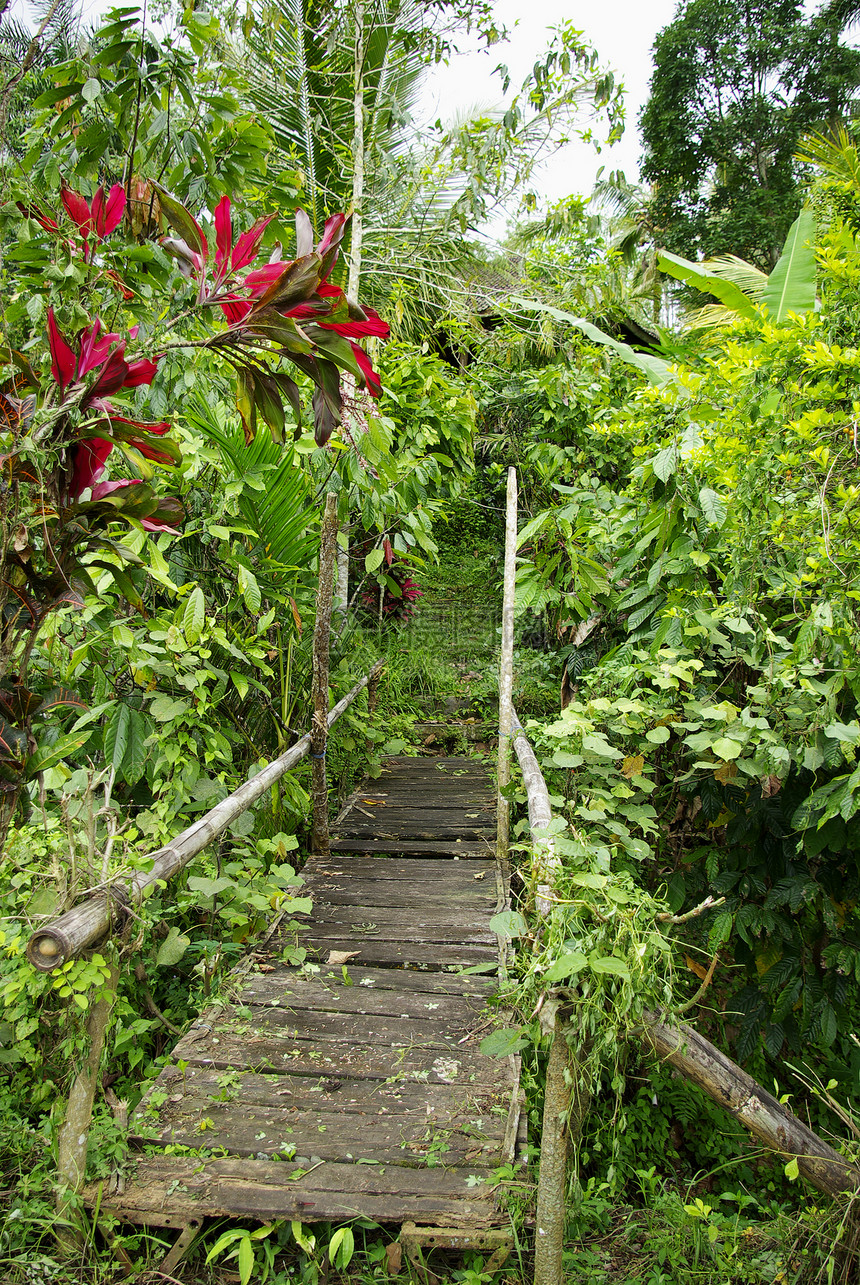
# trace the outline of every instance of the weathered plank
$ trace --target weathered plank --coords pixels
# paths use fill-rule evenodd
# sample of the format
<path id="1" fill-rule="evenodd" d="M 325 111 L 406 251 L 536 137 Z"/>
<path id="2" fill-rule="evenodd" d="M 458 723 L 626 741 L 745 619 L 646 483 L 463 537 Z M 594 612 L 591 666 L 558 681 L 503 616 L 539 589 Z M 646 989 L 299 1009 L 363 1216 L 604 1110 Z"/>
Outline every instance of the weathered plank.
<path id="1" fill-rule="evenodd" d="M 360 854 L 371 853 L 405 856 L 452 858 L 466 860 L 474 858 L 485 859 L 493 853 L 493 845 L 489 840 L 474 841 L 454 839 L 442 840 L 416 840 L 406 837 L 397 840 L 333 839 L 331 845 L 332 852 L 352 852 Z"/>
<path id="2" fill-rule="evenodd" d="M 425 990 L 410 990 L 402 986 L 382 988 L 356 976 L 356 971 L 348 967 L 349 985 L 344 984 L 341 975 L 329 983 L 297 977 L 294 970 L 291 977 L 281 972 L 263 974 L 250 978 L 240 993 L 243 1005 L 278 1007 L 284 1011 L 306 1009 L 317 1012 L 331 1011 L 358 1014 L 363 1016 L 430 1017 L 459 1022 L 471 1020 L 476 1012 L 482 1011 L 483 997 L 472 985 L 468 990 L 453 994 L 440 992 L 429 993 Z M 399 969 L 394 975 L 395 981 L 402 980 Z M 383 975 L 393 970 L 377 970 Z M 409 976 L 424 976 L 417 972 Z"/>
<path id="3" fill-rule="evenodd" d="M 413 1169 L 393 1166 L 324 1163 L 308 1172 L 293 1163 L 232 1158 L 209 1159 L 151 1156 L 137 1160 L 134 1184 L 129 1184 L 122 1196 L 103 1195 L 97 1183 L 85 1193 L 92 1204 L 101 1199 L 101 1209 L 135 1221 L 146 1222 L 146 1214 L 169 1209 L 176 1221 L 209 1216 L 256 1219 L 294 1219 L 304 1221 L 342 1220 L 364 1215 L 380 1222 L 426 1221 L 438 1225 L 486 1227 L 504 1222 L 495 1198 L 496 1182 L 494 1171 L 476 1164 L 461 1171 L 442 1168 Z"/>

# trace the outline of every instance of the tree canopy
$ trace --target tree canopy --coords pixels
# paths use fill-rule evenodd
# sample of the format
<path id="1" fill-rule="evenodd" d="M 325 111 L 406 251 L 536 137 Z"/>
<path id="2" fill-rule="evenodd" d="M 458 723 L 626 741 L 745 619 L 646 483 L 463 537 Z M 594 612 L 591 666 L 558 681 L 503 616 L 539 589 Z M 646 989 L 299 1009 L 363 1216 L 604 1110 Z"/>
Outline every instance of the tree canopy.
<path id="1" fill-rule="evenodd" d="M 793 155 L 803 134 L 839 118 L 854 98 L 860 78 L 860 53 L 841 42 L 839 17 L 827 10 L 805 19 L 799 0 L 749 0 L 741 7 L 728 0 L 687 0 L 676 18 L 656 37 L 650 99 L 640 116 L 645 148 L 643 175 L 654 187 L 654 220 L 666 248 L 690 256 L 734 253 L 767 269 L 773 266 L 798 206 L 800 167 Z"/>

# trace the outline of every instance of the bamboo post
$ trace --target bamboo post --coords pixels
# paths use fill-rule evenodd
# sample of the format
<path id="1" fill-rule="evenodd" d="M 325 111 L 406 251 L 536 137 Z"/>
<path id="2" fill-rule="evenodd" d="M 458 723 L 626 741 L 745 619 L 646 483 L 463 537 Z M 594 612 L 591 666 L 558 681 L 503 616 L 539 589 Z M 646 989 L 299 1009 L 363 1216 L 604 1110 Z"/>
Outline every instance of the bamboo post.
<path id="1" fill-rule="evenodd" d="M 330 492 L 327 496 L 321 531 L 316 616 L 313 644 L 313 675 L 312 679 L 313 709 L 311 741 L 313 823 L 311 847 L 314 853 L 325 855 L 330 854 L 326 752 L 328 727 L 330 630 L 334 588 L 335 554 L 337 543 L 337 496 Z"/>
<path id="2" fill-rule="evenodd" d="M 72 1083 L 62 1124 L 58 1134 L 58 1176 L 57 1209 L 62 1217 L 69 1208 L 72 1196 L 82 1188 L 85 1178 L 89 1135 L 103 1049 L 115 1002 L 119 972 L 114 962 L 101 996 L 89 1012 L 85 1026 L 88 1047 L 85 1061 L 78 1071 Z M 80 1235 L 61 1224 L 56 1237 L 62 1249 L 69 1252 L 80 1248 Z"/>
<path id="3" fill-rule="evenodd" d="M 91 946 L 105 935 L 113 922 L 127 911 L 139 906 L 148 889 L 160 881 L 167 881 L 201 851 L 222 834 L 229 824 L 256 802 L 284 775 L 309 754 L 312 736 L 309 732 L 293 746 L 174 838 L 170 844 L 150 854 L 150 866 L 127 882 L 118 882 L 75 906 L 52 922 L 36 929 L 27 946 L 28 960 L 41 971 L 53 971 Z M 381 659 L 329 712 L 326 725 L 330 728 L 385 665 Z"/>
<path id="4" fill-rule="evenodd" d="M 507 859 L 509 843 L 510 805 L 503 792 L 510 780 L 510 762 L 512 718 L 514 607 L 516 574 L 517 518 L 517 470 L 512 466 L 508 470 L 507 486 L 503 600 L 499 690 L 499 739 L 497 773 L 498 787 L 497 814 L 497 856 L 500 862 Z"/>

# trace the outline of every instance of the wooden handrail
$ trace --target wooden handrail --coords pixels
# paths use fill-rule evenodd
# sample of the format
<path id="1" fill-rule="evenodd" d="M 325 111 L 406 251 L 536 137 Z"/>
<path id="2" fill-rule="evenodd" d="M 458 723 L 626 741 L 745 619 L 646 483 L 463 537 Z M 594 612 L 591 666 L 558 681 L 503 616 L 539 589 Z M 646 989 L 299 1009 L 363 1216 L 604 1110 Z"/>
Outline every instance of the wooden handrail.
<path id="1" fill-rule="evenodd" d="M 27 947 L 27 958 L 39 971 L 50 972 L 60 967 L 102 938 L 115 920 L 124 918 L 124 914 L 140 905 L 146 891 L 157 882 L 169 879 L 216 838 L 276 782 L 309 753 L 312 735 L 308 733 L 293 746 L 182 832 L 170 843 L 151 854 L 151 868 L 139 872 L 126 882 L 118 882 L 82 901 L 51 923 L 41 927 L 32 935 Z M 385 662 L 380 660 L 329 712 L 327 720 L 329 729 L 364 688 L 382 672 Z"/>

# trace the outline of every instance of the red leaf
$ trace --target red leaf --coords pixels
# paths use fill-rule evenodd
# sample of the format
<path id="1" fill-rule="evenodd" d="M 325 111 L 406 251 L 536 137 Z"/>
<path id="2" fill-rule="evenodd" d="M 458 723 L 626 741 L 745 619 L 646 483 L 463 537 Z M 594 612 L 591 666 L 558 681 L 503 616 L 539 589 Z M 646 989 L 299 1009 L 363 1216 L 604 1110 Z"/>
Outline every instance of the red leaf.
<path id="1" fill-rule="evenodd" d="M 102 240 L 113 231 L 119 225 L 125 209 L 126 201 L 126 194 L 122 185 L 116 183 L 105 198 L 104 188 L 100 185 L 93 199 L 92 208 L 92 218 L 96 234 Z"/>
<path id="2" fill-rule="evenodd" d="M 368 307 L 361 310 L 366 314 L 363 320 L 356 319 L 345 323 L 327 323 L 321 320 L 318 325 L 350 338 L 361 338 L 371 336 L 387 338 L 390 332 L 389 324 L 382 320 L 374 309 Z"/>
<path id="3" fill-rule="evenodd" d="M 84 198 L 78 193 L 69 188 L 64 182 L 61 188 L 61 200 L 67 212 L 77 225 L 85 241 L 92 230 L 92 217 L 90 207 Z"/>
<path id="4" fill-rule="evenodd" d="M 351 342 L 353 352 L 364 377 L 363 381 L 369 393 L 375 398 L 380 396 L 382 388 L 379 378 L 373 368 L 370 360 L 365 352 L 355 343 Z"/>
<path id="5" fill-rule="evenodd" d="M 232 249 L 232 234 L 231 203 L 228 196 L 224 195 L 219 202 L 215 210 L 214 217 L 216 232 L 216 272 L 218 276 L 222 276 L 226 268 Z"/>
<path id="6" fill-rule="evenodd" d="M 68 489 L 71 496 L 76 498 L 86 489 L 92 487 L 95 480 L 104 470 L 105 462 L 113 447 L 111 442 L 101 438 L 91 438 L 75 443 L 70 449 L 72 460 L 72 469 Z"/>
<path id="7" fill-rule="evenodd" d="M 157 371 L 157 361 L 142 359 L 130 364 L 123 386 L 129 388 L 144 385 L 150 385 Z"/>
<path id="8" fill-rule="evenodd" d="M 74 380 L 76 371 L 76 359 L 74 354 L 56 324 L 53 309 L 49 306 L 47 315 L 49 343 L 52 359 L 51 372 L 53 377 L 58 384 L 62 394 L 67 386 Z"/>
<path id="9" fill-rule="evenodd" d="M 119 340 L 120 336 L 115 333 L 108 333 L 99 340 L 98 336 L 101 329 L 101 321 L 97 318 L 92 326 L 81 331 L 78 338 L 79 355 L 78 366 L 78 376 L 82 378 L 86 374 L 102 365 L 107 358 L 112 345 Z"/>
<path id="10" fill-rule="evenodd" d="M 254 306 L 251 302 L 242 300 L 233 293 L 227 295 L 225 299 L 219 300 L 219 304 L 230 325 L 236 325 L 241 323 Z"/>
<path id="11" fill-rule="evenodd" d="M 248 273 L 242 285 L 250 291 L 253 297 L 259 297 L 275 282 L 276 282 L 290 265 L 290 263 L 280 262 L 270 263 L 252 272 Z"/>
<path id="12" fill-rule="evenodd" d="M 246 266 L 256 257 L 262 236 L 269 223 L 275 216 L 271 215 L 254 224 L 252 228 L 241 235 L 238 239 L 232 254 L 232 269 L 237 271 Z"/>
<path id="13" fill-rule="evenodd" d="M 88 392 L 82 402 L 82 408 L 89 406 L 94 400 L 106 397 L 123 387 L 129 372 L 129 365 L 124 361 L 125 341 L 121 341 L 119 345 L 111 352 L 103 371 L 96 383 Z"/>
<path id="14" fill-rule="evenodd" d="M 348 221 L 347 215 L 341 213 L 330 216 L 325 223 L 323 236 L 317 248 L 317 253 L 322 257 L 332 248 L 339 245 L 342 240 L 345 228 Z"/>
<path id="15" fill-rule="evenodd" d="M 394 559 L 393 549 L 389 538 L 386 536 L 383 541 L 383 547 L 385 559 L 388 566 L 391 566 Z"/>
<path id="16" fill-rule="evenodd" d="M 41 211 L 38 206 L 26 206 L 21 201 L 15 202 L 21 213 L 37 222 L 47 231 L 55 233 L 59 233 L 59 227 L 55 220 Z"/>

